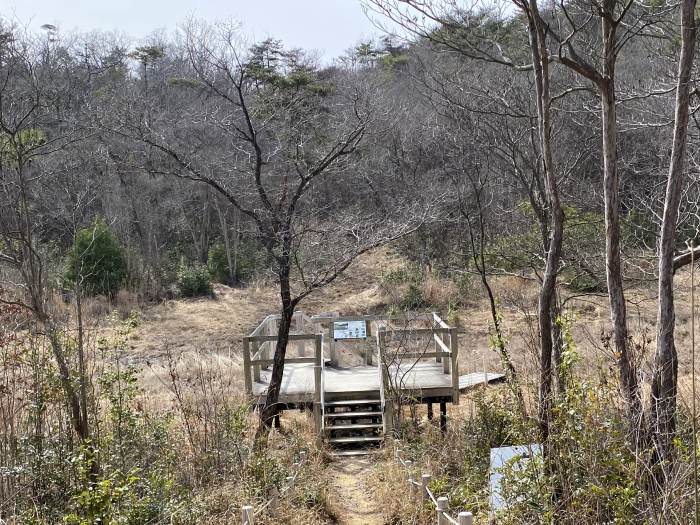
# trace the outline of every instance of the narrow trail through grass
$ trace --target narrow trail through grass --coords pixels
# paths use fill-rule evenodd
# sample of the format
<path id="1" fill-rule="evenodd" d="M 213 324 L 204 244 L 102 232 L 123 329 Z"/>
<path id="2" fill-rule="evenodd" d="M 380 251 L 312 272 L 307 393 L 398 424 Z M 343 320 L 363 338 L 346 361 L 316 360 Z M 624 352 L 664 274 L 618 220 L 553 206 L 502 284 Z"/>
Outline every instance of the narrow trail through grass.
<path id="1" fill-rule="evenodd" d="M 373 462 L 372 458 L 349 458 L 335 461 L 329 465 L 329 498 L 333 513 L 338 519 L 338 523 L 342 525 L 379 525 L 383 523 L 381 507 L 369 485 L 368 478 L 371 473 Z"/>

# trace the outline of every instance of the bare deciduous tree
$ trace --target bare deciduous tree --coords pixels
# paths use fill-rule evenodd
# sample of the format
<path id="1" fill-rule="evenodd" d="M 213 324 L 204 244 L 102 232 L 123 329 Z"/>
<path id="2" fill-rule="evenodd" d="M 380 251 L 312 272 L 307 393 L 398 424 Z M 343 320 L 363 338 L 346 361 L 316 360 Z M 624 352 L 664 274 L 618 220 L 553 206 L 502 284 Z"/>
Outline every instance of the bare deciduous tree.
<path id="1" fill-rule="evenodd" d="M 272 261 L 274 278 L 278 285 L 281 315 L 269 388 L 261 414 L 258 437 L 266 436 L 275 415 L 283 376 L 285 354 L 295 308 L 307 295 L 335 280 L 360 254 L 416 229 L 424 212 L 406 203 L 400 220 L 392 215 L 392 207 L 378 207 L 372 212 L 363 211 L 363 200 L 377 196 L 371 182 L 355 173 L 359 147 L 371 134 L 382 133 L 381 116 L 387 111 L 371 104 L 376 94 L 371 83 L 344 76 L 342 85 L 323 80 L 315 65 L 299 52 L 286 50 L 276 41 L 269 40 L 244 50 L 235 27 L 220 25 L 215 28 L 192 23 L 185 26 L 185 47 L 178 51 L 187 65 L 187 78 L 169 79 L 170 85 L 183 91 L 181 117 L 173 121 L 170 113 L 157 114 L 157 105 L 146 110 L 137 102 L 107 125 L 112 134 L 137 139 L 148 148 L 150 158 L 143 164 L 149 172 L 172 175 L 207 185 L 255 225 L 257 239 Z M 330 193 L 319 190 L 330 184 Z"/>

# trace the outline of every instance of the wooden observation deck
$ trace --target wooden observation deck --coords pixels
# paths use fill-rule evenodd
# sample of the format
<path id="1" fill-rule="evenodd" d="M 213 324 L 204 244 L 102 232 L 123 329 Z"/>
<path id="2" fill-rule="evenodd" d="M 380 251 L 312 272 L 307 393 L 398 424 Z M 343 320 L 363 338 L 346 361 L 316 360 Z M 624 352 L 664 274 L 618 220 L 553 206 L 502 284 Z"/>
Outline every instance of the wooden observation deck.
<path id="1" fill-rule="evenodd" d="M 279 399 L 280 409 L 307 408 L 314 410 L 317 434 L 336 446 L 378 442 L 392 429 L 394 408 L 397 404 L 426 403 L 432 415 L 432 403 L 439 403 L 444 422 L 447 402 L 459 403 L 460 379 L 458 367 L 458 347 L 457 330 L 446 323 L 435 313 L 392 317 L 371 315 L 342 317 L 336 314 L 308 316 L 301 312 L 296 312 L 285 358 L 285 366 Z M 244 365 L 245 391 L 255 405 L 263 405 L 269 386 L 279 315 L 270 315 L 263 320 L 250 335 L 244 338 Z"/>

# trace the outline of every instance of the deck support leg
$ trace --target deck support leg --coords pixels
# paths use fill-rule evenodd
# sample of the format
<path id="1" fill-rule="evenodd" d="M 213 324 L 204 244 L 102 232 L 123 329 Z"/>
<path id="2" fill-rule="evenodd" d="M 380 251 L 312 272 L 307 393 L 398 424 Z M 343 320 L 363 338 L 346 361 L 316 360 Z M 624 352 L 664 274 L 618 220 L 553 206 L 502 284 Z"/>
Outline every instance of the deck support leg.
<path id="1" fill-rule="evenodd" d="M 444 401 L 440 401 L 440 428 L 442 432 L 445 432 L 447 428 L 447 409 L 446 402 Z"/>
<path id="2" fill-rule="evenodd" d="M 281 428 L 280 413 L 278 412 L 274 417 L 274 427 L 275 429 L 279 429 Z"/>
<path id="3" fill-rule="evenodd" d="M 390 437 L 393 433 L 394 411 L 394 405 L 392 399 L 387 399 L 385 403 L 385 410 L 383 416 L 383 420 L 384 426 L 383 431 L 385 438 Z"/>
<path id="4" fill-rule="evenodd" d="M 432 402 L 428 402 L 427 405 L 427 417 L 429 421 L 432 421 L 434 416 L 433 411 L 433 404 Z"/>
<path id="5" fill-rule="evenodd" d="M 323 416 L 321 404 L 320 402 L 314 402 L 313 406 L 314 418 L 314 422 L 317 440 L 317 444 L 320 448 L 323 439 L 322 432 L 322 422 Z"/>

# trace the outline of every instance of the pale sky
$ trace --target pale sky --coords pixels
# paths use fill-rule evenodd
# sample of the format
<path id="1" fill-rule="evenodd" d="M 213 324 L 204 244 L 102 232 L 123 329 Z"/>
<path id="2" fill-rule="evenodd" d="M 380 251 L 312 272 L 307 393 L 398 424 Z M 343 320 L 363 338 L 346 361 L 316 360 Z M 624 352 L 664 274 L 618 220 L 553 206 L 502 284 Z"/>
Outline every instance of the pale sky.
<path id="1" fill-rule="evenodd" d="M 210 21 L 221 19 L 233 19 L 241 22 L 245 33 L 258 41 L 271 36 L 283 40 L 286 46 L 318 51 L 321 59 L 328 62 L 363 39 L 379 36 L 379 32 L 366 17 L 358 0 L 68 0 L 0 0 L 0 16 L 11 19 L 36 31 L 43 24 L 53 24 L 65 32 L 73 31 L 86 32 L 94 30 L 118 31 L 138 40 L 159 29 L 172 32 L 179 23 L 192 16 Z"/>

